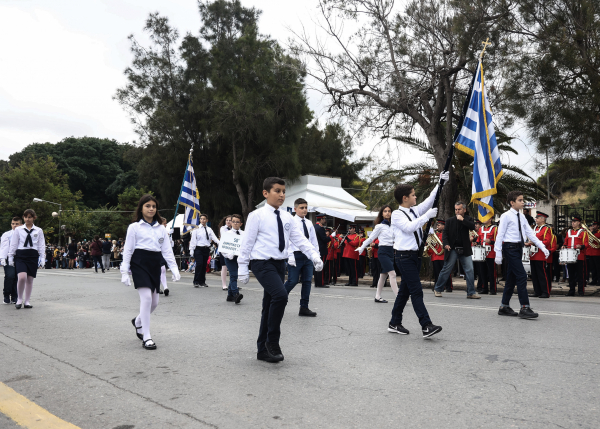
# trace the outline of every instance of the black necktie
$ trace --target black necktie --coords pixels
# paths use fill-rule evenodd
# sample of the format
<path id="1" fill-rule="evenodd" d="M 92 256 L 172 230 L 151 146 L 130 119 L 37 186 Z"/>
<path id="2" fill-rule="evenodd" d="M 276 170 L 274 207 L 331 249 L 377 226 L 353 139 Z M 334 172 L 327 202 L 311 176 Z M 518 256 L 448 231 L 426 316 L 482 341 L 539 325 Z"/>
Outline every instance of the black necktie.
<path id="1" fill-rule="evenodd" d="M 206 236 L 206 238 L 209 242 L 210 243 L 209 235 L 208 234 L 207 229 L 208 228 L 204 227 Z"/>
<path id="2" fill-rule="evenodd" d="M 423 239 L 422 236 L 422 229 L 420 228 L 418 228 L 419 244 L 421 243 Z M 412 209 L 409 209 L 411 213 L 412 213 L 416 220 L 417 216 L 416 214 Z"/>
<path id="3" fill-rule="evenodd" d="M 276 213 L 277 219 L 278 230 L 279 240 L 279 248 L 280 252 L 283 252 L 285 248 L 285 242 L 283 226 L 280 216 L 280 211 L 278 210 L 274 210 L 275 215 Z"/>
<path id="4" fill-rule="evenodd" d="M 236 234 L 239 235 L 240 235 L 240 234 L 239 230 L 236 230 Z"/>
<path id="5" fill-rule="evenodd" d="M 520 214 L 521 213 L 517 212 L 517 218 L 519 234 L 520 238 L 520 242 L 521 246 L 524 246 L 524 242 L 522 234 L 521 223 L 520 218 Z"/>
<path id="6" fill-rule="evenodd" d="M 31 236 L 31 232 L 34 230 L 28 230 L 26 227 L 25 230 L 27 232 L 27 236 L 24 245 L 24 247 L 30 246 L 33 247 L 32 237 Z"/>
<path id="7" fill-rule="evenodd" d="M 305 221 L 305 219 L 302 219 L 304 234 L 307 239 L 309 239 L 309 234 Z"/>

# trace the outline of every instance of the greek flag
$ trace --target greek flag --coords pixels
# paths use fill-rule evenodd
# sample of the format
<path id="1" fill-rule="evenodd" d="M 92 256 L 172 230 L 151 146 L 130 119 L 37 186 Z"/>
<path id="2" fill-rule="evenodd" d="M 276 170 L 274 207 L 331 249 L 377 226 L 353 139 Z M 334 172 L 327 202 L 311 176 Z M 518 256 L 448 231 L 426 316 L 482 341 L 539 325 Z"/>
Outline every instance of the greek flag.
<path id="1" fill-rule="evenodd" d="M 200 209 L 199 198 L 193 166 L 192 158 L 190 154 L 179 198 L 179 203 L 185 207 L 185 215 L 183 225 L 183 234 L 189 232 L 197 226 L 199 225 Z"/>
<path id="2" fill-rule="evenodd" d="M 491 109 L 485 92 L 485 88 L 482 62 L 480 61 L 477 71 L 474 77 L 471 90 L 467 100 L 468 105 L 464 112 L 464 119 L 458 135 L 455 139 L 455 147 L 460 150 L 474 157 L 473 172 L 472 195 L 471 202 L 478 205 L 478 216 L 480 221 L 484 222 L 494 216 L 493 202 L 493 195 L 497 193 L 497 184 L 503 174 L 495 133 Z"/>

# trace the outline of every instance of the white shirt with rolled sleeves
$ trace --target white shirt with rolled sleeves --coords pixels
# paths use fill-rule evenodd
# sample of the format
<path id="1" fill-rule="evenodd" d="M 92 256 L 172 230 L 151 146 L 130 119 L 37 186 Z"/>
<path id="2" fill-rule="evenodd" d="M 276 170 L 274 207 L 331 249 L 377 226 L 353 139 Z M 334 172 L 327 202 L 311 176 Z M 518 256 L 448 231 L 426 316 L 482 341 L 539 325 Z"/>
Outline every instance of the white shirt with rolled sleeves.
<path id="1" fill-rule="evenodd" d="M 128 228 L 124 247 L 122 253 L 123 260 L 120 270 L 122 274 L 128 273 L 130 268 L 131 258 L 135 249 L 145 250 L 155 252 L 161 252 L 170 270 L 174 273 L 179 273 L 178 269 L 170 243 L 167 229 L 157 222 L 150 224 L 143 219 L 140 221 L 130 224 Z"/>
<path id="2" fill-rule="evenodd" d="M 191 236 L 189 248 L 190 248 L 190 252 L 193 256 L 194 249 L 197 247 L 208 247 L 211 245 L 211 241 L 213 241 L 219 245 L 219 241 L 211 228 L 207 226 L 200 225 L 192 231 Z M 208 240 L 206 237 L 208 231 Z"/>
<path id="3" fill-rule="evenodd" d="M 309 234 L 309 238 L 308 239 L 318 253 L 319 249 L 314 226 L 310 220 L 296 215 L 296 216 L 291 217 L 296 224 L 302 234 L 304 235 L 304 231 L 302 223 L 303 219 L 304 220 Z M 293 242 L 290 242 L 288 249 L 288 257 L 294 257 L 293 252 L 300 250 Z"/>
<path id="4" fill-rule="evenodd" d="M 369 236 L 357 250 L 361 252 L 365 249 L 375 240 L 379 237 L 379 246 L 394 246 L 394 235 L 393 231 L 392 226 L 381 223 L 376 225 L 373 231 Z"/>
<path id="5" fill-rule="evenodd" d="M 524 235 L 523 238 L 523 242 L 527 241 L 527 237 L 533 243 L 547 256 L 548 251 L 545 246 L 536 236 L 532 229 L 527 222 L 525 216 L 512 208 L 501 215 L 494 248 L 496 255 L 495 261 L 497 262 L 502 260 L 502 248 L 503 242 L 518 243 L 522 240 L 519 234 L 519 229 L 517 221 L 517 215 L 521 222 L 521 231 Z"/>
<path id="6" fill-rule="evenodd" d="M 9 249 L 11 238 L 14 233 L 14 229 L 13 231 L 12 229 L 2 234 L 0 244 L 0 261 L 3 265 L 5 263 L 8 256 Z"/>
<path id="7" fill-rule="evenodd" d="M 400 207 L 392 213 L 391 223 L 394 239 L 394 250 L 418 250 L 418 245 L 415 239 L 414 232 L 418 232 L 427 222 L 430 217 L 427 216 L 427 211 L 432 208 L 437 190 L 437 185 L 433 190 L 428 198 L 420 204 L 409 208 Z M 402 213 L 399 211 L 403 211 L 410 217 L 411 221 Z M 415 214 L 411 213 L 411 209 Z"/>
<path id="8" fill-rule="evenodd" d="M 247 219 L 244 239 L 238 260 L 238 276 L 245 276 L 249 275 L 248 266 L 249 260 L 283 260 L 288 259 L 290 242 L 294 244 L 299 250 L 312 260 L 320 259 L 320 255 L 311 242 L 305 237 L 303 232 L 294 220 L 291 214 L 283 210 L 279 213 L 283 226 L 285 248 L 280 252 L 279 247 L 279 236 L 277 218 L 275 208 L 265 203 L 264 207 L 251 212 Z"/>
<path id="9" fill-rule="evenodd" d="M 14 263 L 14 257 L 17 250 L 33 249 L 38 251 L 39 257 L 39 263 L 44 266 L 45 263 L 45 241 L 43 231 L 42 229 L 33 225 L 31 229 L 31 235 L 33 246 L 29 245 L 25 248 L 25 241 L 28 235 L 25 224 L 14 229 L 10 242 L 9 250 L 7 256 L 10 264 Z"/>

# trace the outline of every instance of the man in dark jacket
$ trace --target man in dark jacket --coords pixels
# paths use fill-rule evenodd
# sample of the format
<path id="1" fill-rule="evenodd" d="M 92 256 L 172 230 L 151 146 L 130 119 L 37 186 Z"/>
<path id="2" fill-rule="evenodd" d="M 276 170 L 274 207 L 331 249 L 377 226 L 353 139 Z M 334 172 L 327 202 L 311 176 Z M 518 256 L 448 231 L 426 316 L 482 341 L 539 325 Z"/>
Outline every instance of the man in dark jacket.
<path id="1" fill-rule="evenodd" d="M 325 266 L 327 264 L 326 257 L 327 259 L 328 245 L 330 239 L 327 235 L 324 227 L 326 226 L 326 216 L 317 216 L 317 221 L 314 226 L 315 231 L 317 240 L 319 247 L 319 252 L 322 260 Z M 324 270 L 319 272 L 315 271 L 314 274 L 315 283 L 315 287 L 321 287 L 328 288 L 329 284 L 325 284 Z"/>
<path id="2" fill-rule="evenodd" d="M 474 274 L 472 256 L 471 243 L 469 233 L 470 230 L 475 230 L 475 225 L 474 220 L 470 216 L 466 215 L 466 204 L 460 201 L 455 204 L 455 216 L 446 220 L 446 224 L 443 232 L 442 239 L 445 251 L 444 265 L 435 286 L 434 291 L 436 297 L 442 297 L 442 292 L 455 264 L 458 258 L 465 273 L 465 277 L 467 285 L 467 298 L 472 299 L 478 299 L 481 297 L 476 292 L 474 282 Z"/>
<path id="3" fill-rule="evenodd" d="M 102 273 L 106 273 L 101 259 L 102 253 L 102 243 L 100 240 L 98 235 L 96 235 L 93 241 L 90 246 L 90 252 L 93 259 L 94 268 L 96 273 L 98 272 L 98 263 L 102 269 Z"/>

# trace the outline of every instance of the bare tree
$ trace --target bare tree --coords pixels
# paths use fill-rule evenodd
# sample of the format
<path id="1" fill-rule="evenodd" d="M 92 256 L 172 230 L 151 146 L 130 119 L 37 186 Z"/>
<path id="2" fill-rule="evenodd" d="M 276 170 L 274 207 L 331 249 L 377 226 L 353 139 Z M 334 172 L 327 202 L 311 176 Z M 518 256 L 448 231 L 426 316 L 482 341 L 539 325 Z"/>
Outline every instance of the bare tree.
<path id="1" fill-rule="evenodd" d="M 393 0 L 320 0 L 321 27 L 326 35 L 324 39 L 310 35 L 305 31 L 296 33 L 291 46 L 295 53 L 304 59 L 308 73 L 320 84 L 319 90 L 328 97 L 332 115 L 345 118 L 359 132 L 370 132 L 380 136 L 383 141 L 401 135 L 410 135 L 419 130 L 424 134 L 439 171 L 443 168 L 453 138 L 454 128 L 472 76 L 477 66 L 477 56 L 486 38 L 498 41 L 496 25 L 508 16 L 506 2 L 488 2 L 429 0 L 412 0 L 401 12 Z M 450 181 L 443 191 L 440 209 L 440 216 L 451 216 L 457 191 L 457 182 L 451 171 Z M 347 38 L 344 33 L 344 27 L 357 28 Z M 492 59 L 498 43 L 488 51 Z"/>

